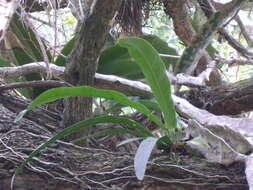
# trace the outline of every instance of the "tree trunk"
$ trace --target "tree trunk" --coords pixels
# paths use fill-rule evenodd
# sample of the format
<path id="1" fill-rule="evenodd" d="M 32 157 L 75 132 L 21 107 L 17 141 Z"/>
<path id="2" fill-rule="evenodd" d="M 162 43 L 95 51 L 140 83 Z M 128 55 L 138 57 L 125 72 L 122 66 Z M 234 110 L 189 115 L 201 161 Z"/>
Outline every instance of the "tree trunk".
<path id="1" fill-rule="evenodd" d="M 88 85 L 93 86 L 95 73 L 97 66 L 97 60 L 100 52 L 104 44 L 106 36 L 110 28 L 110 23 L 120 5 L 121 1 L 119 0 L 96 0 L 98 1 L 93 1 L 95 4 L 91 6 L 88 16 L 82 24 L 80 30 L 77 35 L 76 40 L 75 46 L 70 56 L 69 61 L 67 64 L 65 73 L 66 75 L 66 81 L 74 85 Z M 64 124 L 66 127 L 72 124 L 90 117 L 92 113 L 92 98 L 75 97 L 66 99 L 64 105 L 65 108 L 64 113 Z M 87 131 L 83 130 L 78 132 L 73 135 L 73 138 L 77 138 L 86 135 Z"/>

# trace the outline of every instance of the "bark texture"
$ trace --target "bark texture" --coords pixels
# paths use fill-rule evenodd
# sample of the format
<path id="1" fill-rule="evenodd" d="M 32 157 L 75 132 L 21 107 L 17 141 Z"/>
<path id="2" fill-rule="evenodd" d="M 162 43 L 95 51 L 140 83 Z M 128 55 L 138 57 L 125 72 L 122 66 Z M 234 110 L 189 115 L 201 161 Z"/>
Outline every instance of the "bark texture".
<path id="1" fill-rule="evenodd" d="M 100 52 L 104 44 L 106 36 L 110 28 L 110 23 L 114 16 L 121 3 L 121 0 L 99 0 L 95 1 L 94 0 L 87 17 L 81 26 L 80 30 L 77 35 L 75 46 L 70 56 L 69 60 L 67 64 L 65 73 L 67 82 L 68 82 L 74 85 L 88 85 L 93 86 L 94 82 L 94 78 L 97 67 L 97 60 Z M 66 99 L 64 104 L 65 108 L 64 113 L 64 125 L 67 126 L 90 117 L 92 113 L 92 99 L 90 98 L 77 97 Z M 85 130 L 74 135 L 75 137 L 79 137 L 87 133 Z"/>

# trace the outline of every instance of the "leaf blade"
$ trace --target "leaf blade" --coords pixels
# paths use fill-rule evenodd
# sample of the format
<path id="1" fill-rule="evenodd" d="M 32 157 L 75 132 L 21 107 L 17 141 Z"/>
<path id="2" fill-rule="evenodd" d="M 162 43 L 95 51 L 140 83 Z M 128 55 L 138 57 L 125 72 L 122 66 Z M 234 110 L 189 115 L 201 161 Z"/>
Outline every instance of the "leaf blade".
<path id="1" fill-rule="evenodd" d="M 163 123 L 161 121 L 156 115 L 152 114 L 150 110 L 147 107 L 136 101 L 129 100 L 127 96 L 122 93 L 112 90 L 108 90 L 98 89 L 88 86 L 79 86 L 77 87 L 63 87 L 55 88 L 45 91 L 32 101 L 32 102 L 27 108 L 27 110 L 31 110 L 33 108 L 42 104 L 48 103 L 59 99 L 73 96 L 77 96 L 94 97 L 103 98 L 117 102 L 131 107 L 146 115 L 146 116 L 160 126 L 163 127 Z M 21 116 L 20 119 L 22 118 Z"/>
<path id="2" fill-rule="evenodd" d="M 176 127 L 176 114 L 175 110 L 171 96 L 170 82 L 166 74 L 166 68 L 162 60 L 156 50 L 146 41 L 140 38 L 134 37 L 124 38 L 120 39 L 118 43 L 123 47 L 127 48 L 130 54 L 137 62 L 137 63 L 141 68 L 149 84 L 162 112 L 163 112 L 166 126 L 168 131 L 172 132 Z"/>

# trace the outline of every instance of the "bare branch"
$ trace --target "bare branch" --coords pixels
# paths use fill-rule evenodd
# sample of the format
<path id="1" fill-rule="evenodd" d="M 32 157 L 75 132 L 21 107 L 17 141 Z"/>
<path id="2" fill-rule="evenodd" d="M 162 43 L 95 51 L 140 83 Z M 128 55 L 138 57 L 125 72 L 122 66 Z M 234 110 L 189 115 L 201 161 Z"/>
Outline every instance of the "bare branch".
<path id="1" fill-rule="evenodd" d="M 188 100 L 193 104 L 203 109 L 209 110 L 211 113 L 220 114 L 237 114 L 243 112 L 252 110 L 253 108 L 252 104 L 249 103 L 252 97 L 251 92 L 253 80 L 247 79 L 230 85 L 215 87 L 217 88 L 192 90 L 187 93 L 184 93 L 182 96 Z M 97 88 L 117 90 L 130 96 L 138 96 L 147 98 L 152 97 L 152 94 L 149 86 L 143 83 L 138 81 L 134 81 L 126 79 L 111 75 L 106 75 L 95 73 L 95 85 Z M 32 72 L 46 73 L 46 64 L 42 62 L 38 63 L 32 63 L 17 67 L 0 67 L 0 78 L 8 78 L 19 77 Z M 181 74 L 174 76 L 172 74 L 168 74 L 170 79 L 172 83 L 177 84 L 186 85 L 192 87 L 203 87 L 209 80 L 209 76 L 214 68 L 211 64 L 210 66 L 197 77 L 190 76 Z M 50 64 L 51 71 L 54 78 L 59 78 L 64 81 L 64 67 L 57 66 L 53 64 Z M 240 88 L 240 93 L 236 90 Z M 228 105 L 232 105 L 233 109 Z M 244 85 L 239 87 L 242 83 Z M 238 94 L 240 97 L 239 99 Z"/>
<path id="2" fill-rule="evenodd" d="M 144 95 L 142 90 L 147 91 L 147 89 L 143 89 L 141 83 L 137 81 L 133 81 L 126 79 L 121 78 L 113 75 L 106 75 L 95 73 L 95 85 L 100 88 L 118 90 L 122 92 L 130 95 L 134 95 L 144 97 L 149 97 L 150 95 L 145 92 Z M 34 63 L 26 64 L 22 66 L 12 67 L 0 67 L 0 78 L 5 78 L 3 79 L 18 77 L 23 76 L 27 74 L 35 72 L 43 73 L 47 72 L 46 63 L 42 62 L 37 62 L 39 63 Z M 203 71 L 198 77 L 194 77 L 186 74 L 179 74 L 175 76 L 171 73 L 168 73 L 168 77 L 173 84 L 177 84 L 184 85 L 191 87 L 197 87 L 204 86 L 208 80 L 210 73 L 212 70 L 212 66 Z M 51 62 L 50 67 L 51 73 L 54 78 L 59 78 L 63 80 L 64 78 L 64 72 L 65 68 L 56 65 Z M 129 83 L 131 83 L 130 87 L 135 85 L 136 89 L 129 88 Z"/>
<path id="3" fill-rule="evenodd" d="M 0 67 L 0 78 L 6 79 L 7 78 L 11 78 L 23 76 L 27 74 L 35 72 L 42 73 L 46 73 L 47 71 L 47 67 L 45 62 L 36 62 L 34 63 L 26 64 L 22 66 L 10 67 Z M 63 78 L 64 70 L 66 68 L 57 66 L 54 64 L 49 64 L 49 68 L 52 72 L 52 76 L 55 78 Z"/>
<path id="4" fill-rule="evenodd" d="M 229 44 L 230 45 L 236 50 L 241 53 L 241 55 L 247 58 L 252 59 L 253 57 L 253 53 L 251 52 L 247 49 L 239 42 L 230 35 L 223 29 L 219 29 L 219 35 L 220 33 L 223 37 L 223 38 L 227 40 Z"/>

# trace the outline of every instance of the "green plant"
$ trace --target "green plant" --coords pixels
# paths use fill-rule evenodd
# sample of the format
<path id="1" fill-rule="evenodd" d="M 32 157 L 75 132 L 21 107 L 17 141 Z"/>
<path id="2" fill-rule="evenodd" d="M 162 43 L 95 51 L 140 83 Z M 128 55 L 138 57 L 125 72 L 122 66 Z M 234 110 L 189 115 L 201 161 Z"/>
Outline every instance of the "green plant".
<path id="1" fill-rule="evenodd" d="M 115 75 L 134 80 L 141 79 L 145 78 L 144 77 L 142 70 L 138 67 L 136 59 L 132 59 L 132 57 L 129 53 L 128 49 L 124 48 L 121 44 L 118 43 L 111 47 L 104 50 L 101 54 L 99 60 L 98 68 L 97 72 L 103 74 L 111 74 Z M 143 36 L 139 36 L 139 38 L 143 39 L 150 43 L 157 52 L 163 54 L 178 55 L 175 49 L 169 47 L 167 43 L 158 37 L 154 35 L 141 35 Z M 176 64 L 177 60 L 178 59 L 172 58 L 163 57 L 162 59 L 167 69 L 170 65 L 174 66 Z"/>
<path id="2" fill-rule="evenodd" d="M 160 127 L 162 136 L 162 143 L 170 143 L 173 138 L 176 126 L 176 115 L 171 96 L 170 83 L 167 77 L 165 65 L 156 50 L 148 42 L 143 39 L 135 37 L 120 39 L 118 43 L 120 46 L 127 49 L 130 56 L 134 59 L 141 69 L 149 84 L 156 99 L 157 103 L 150 103 L 148 104 L 161 110 L 164 119 L 164 123 L 145 106 L 149 103 L 144 101 L 140 102 L 131 100 L 125 95 L 119 92 L 111 90 L 104 90 L 86 86 L 78 87 L 62 87 L 48 90 L 37 97 L 27 108 L 18 115 L 17 120 L 21 119 L 27 111 L 28 111 L 39 105 L 54 101 L 58 99 L 74 96 L 98 97 L 114 101 L 124 105 L 129 106 L 146 115 L 146 116 Z M 125 123 L 134 128 L 132 129 L 124 129 L 120 128 L 104 130 L 92 135 L 93 136 L 84 137 L 84 139 L 94 136 L 98 136 L 112 134 L 118 134 L 129 133 L 144 138 L 137 151 L 135 158 L 135 168 L 138 179 L 143 179 L 146 166 L 152 150 L 156 143 L 159 142 L 159 138 L 146 128 L 140 124 L 132 120 L 126 118 L 113 116 L 104 116 L 100 117 L 95 117 L 75 124 L 63 130 L 43 144 L 38 147 L 22 164 L 16 171 L 18 174 L 27 162 L 28 162 L 41 151 L 57 140 L 81 128 L 100 123 Z M 144 160 L 141 158 L 145 157 Z"/>

